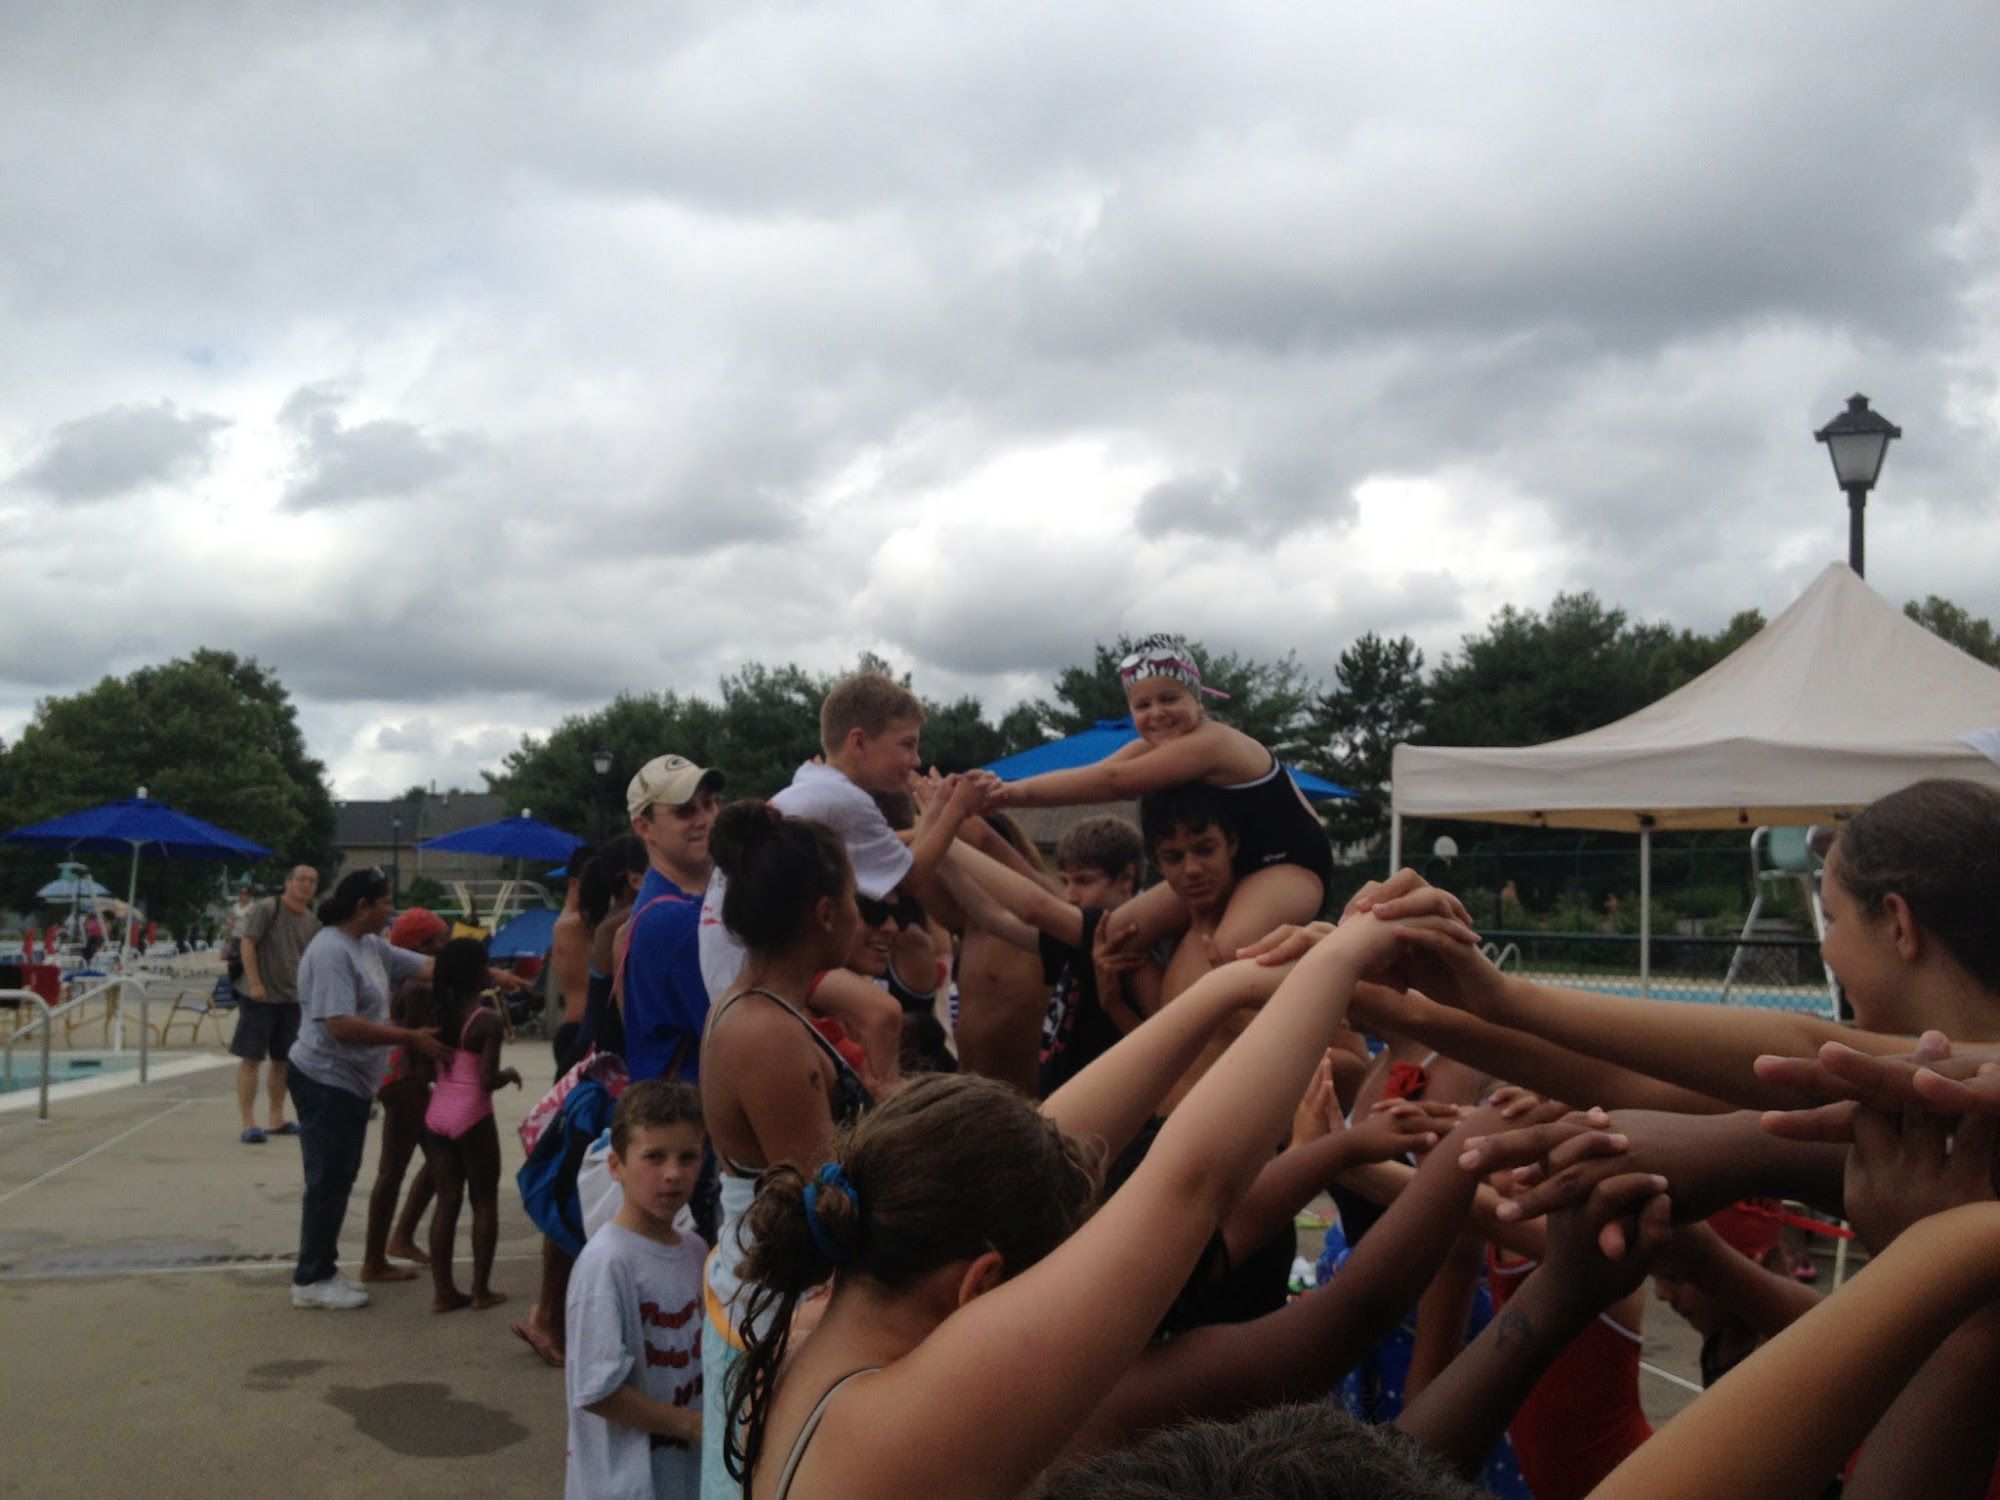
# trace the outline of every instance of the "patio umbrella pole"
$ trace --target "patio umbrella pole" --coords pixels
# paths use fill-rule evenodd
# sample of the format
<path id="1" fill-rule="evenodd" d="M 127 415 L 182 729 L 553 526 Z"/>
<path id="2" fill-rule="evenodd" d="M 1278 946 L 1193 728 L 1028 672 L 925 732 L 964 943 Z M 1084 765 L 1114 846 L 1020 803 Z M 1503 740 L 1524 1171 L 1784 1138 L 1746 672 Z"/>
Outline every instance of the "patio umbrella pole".
<path id="1" fill-rule="evenodd" d="M 126 907 L 121 924 L 121 938 L 118 958 L 121 969 L 126 958 L 136 900 L 136 885 L 141 846 L 135 841 L 132 846 L 132 859 Z"/>

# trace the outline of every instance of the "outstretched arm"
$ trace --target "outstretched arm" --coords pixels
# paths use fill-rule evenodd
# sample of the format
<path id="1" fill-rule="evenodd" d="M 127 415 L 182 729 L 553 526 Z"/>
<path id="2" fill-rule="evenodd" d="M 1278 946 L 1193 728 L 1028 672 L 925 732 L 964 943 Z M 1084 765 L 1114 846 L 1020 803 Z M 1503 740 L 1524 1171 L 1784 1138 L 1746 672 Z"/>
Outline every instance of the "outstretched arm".
<path id="1" fill-rule="evenodd" d="M 1227 743 L 1220 726 L 1210 723 L 1158 746 L 1135 740 L 1107 758 L 1088 766 L 1040 774 L 1005 784 L 996 800 L 1000 806 L 1047 807 L 1116 802 L 1202 778 L 1214 770 Z"/>
<path id="2" fill-rule="evenodd" d="M 1914 1038 L 1862 1031 L 1801 1014 L 1638 998 L 1545 985 L 1501 973 L 1482 957 L 1437 944 L 1412 930 L 1408 940 L 1427 949 L 1437 962 L 1420 986 L 1433 997 L 1495 1023 L 1746 1108 L 1787 1108 L 1807 1101 L 1804 1094 L 1758 1076 L 1753 1065 L 1759 1055 L 1811 1056 L 1824 1041 L 1834 1040 L 1873 1053 L 1903 1053 L 1912 1050 Z"/>
<path id="3" fill-rule="evenodd" d="M 1152 1428 L 1197 1417 L 1224 1418 L 1261 1406 L 1321 1396 L 1402 1317 L 1437 1270 L 1463 1223 L 1475 1181 L 1455 1166 L 1458 1144 L 1476 1129 L 1491 1128 L 1492 1116 L 1469 1118 L 1464 1134 L 1451 1136 L 1427 1160 L 1409 1189 L 1365 1237 L 1333 1281 L 1273 1313 L 1246 1323 L 1202 1327 L 1147 1350 L 1099 1407 L 1077 1442 L 1081 1450 L 1126 1441 Z"/>

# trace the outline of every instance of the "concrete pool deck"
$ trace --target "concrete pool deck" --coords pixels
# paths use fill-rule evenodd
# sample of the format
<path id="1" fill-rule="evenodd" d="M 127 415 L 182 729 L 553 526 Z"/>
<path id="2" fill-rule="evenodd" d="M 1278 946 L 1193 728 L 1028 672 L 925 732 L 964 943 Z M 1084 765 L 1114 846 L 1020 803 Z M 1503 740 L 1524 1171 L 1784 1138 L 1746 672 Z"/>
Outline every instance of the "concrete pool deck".
<path id="1" fill-rule="evenodd" d="M 562 1491 L 565 1418 L 562 1380 L 507 1330 L 532 1300 L 539 1273 L 539 1239 L 505 1181 L 495 1282 L 512 1300 L 492 1312 L 431 1315 L 428 1280 L 374 1286 L 374 1305 L 354 1314 L 294 1310 L 287 1300 L 301 1185 L 294 1137 L 249 1147 L 238 1142 L 232 1068 L 216 1066 L 58 1101 L 45 1125 L 26 1110 L 0 1114 L 0 1481 L 0 1497 L 138 1492 L 157 1497 L 549 1497 Z M 1699 1340 L 1658 1302 L 1648 1304 L 1642 1394 L 1656 1423 L 1688 1402 Z M 545 1044 L 526 1040 L 508 1050 L 529 1086 L 496 1095 L 508 1170 L 519 1161 L 513 1128 L 552 1073 Z M 375 1127 L 342 1240 L 342 1268 L 354 1272 L 379 1138 Z"/>

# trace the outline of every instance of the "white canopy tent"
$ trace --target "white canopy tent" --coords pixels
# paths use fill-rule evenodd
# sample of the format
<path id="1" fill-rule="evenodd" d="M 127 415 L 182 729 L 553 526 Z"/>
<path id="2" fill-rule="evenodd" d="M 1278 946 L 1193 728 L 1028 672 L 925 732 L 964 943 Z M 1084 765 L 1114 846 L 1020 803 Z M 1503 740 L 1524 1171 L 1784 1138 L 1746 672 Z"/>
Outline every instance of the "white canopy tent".
<path id="1" fill-rule="evenodd" d="M 1401 862 L 1401 818 L 1415 816 L 1639 833 L 1641 844 L 1642 980 L 1650 971 L 1650 833 L 1836 822 L 1890 791 L 1930 777 L 1960 777 L 2000 787 L 2000 670 L 1991 669 L 1910 620 L 1845 566 L 1836 562 L 1763 630 L 1706 673 L 1652 705 L 1600 729 L 1535 747 L 1396 747 L 1393 760 L 1391 867 Z"/>

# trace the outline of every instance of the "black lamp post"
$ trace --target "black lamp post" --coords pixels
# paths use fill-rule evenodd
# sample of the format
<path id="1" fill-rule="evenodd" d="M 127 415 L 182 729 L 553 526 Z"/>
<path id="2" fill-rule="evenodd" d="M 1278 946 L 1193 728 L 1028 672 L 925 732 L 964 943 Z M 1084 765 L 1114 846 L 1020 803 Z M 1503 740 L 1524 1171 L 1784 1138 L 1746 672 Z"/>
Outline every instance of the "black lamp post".
<path id="1" fill-rule="evenodd" d="M 1889 442 L 1902 436 L 1901 429 L 1870 408 L 1867 397 L 1857 393 L 1849 398 L 1846 410 L 1814 434 L 1817 440 L 1827 445 L 1839 485 L 1847 494 L 1849 509 L 1849 565 L 1858 576 L 1864 576 L 1864 509 L 1868 493 L 1877 481 Z"/>
<path id="2" fill-rule="evenodd" d="M 604 835 L 604 812 L 606 797 L 606 779 L 613 763 L 613 754 L 607 749 L 600 749 L 593 753 L 592 762 L 596 776 L 595 789 L 595 842 L 602 842 Z"/>
<path id="3" fill-rule="evenodd" d="M 391 858 L 391 869 L 390 876 L 392 888 L 392 896 L 400 900 L 399 860 L 400 850 L 400 838 L 402 823 L 400 815 L 392 815 L 391 821 L 392 833 Z"/>

